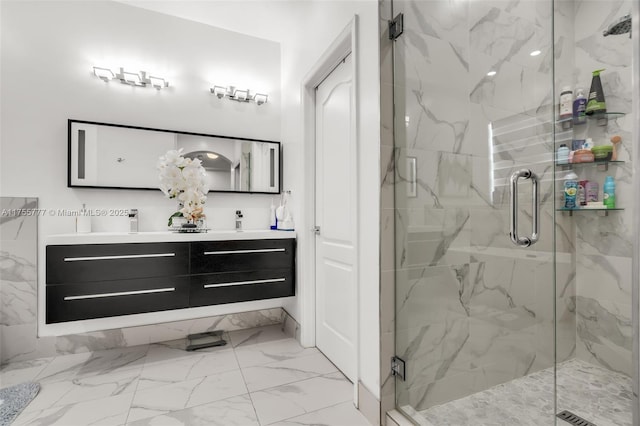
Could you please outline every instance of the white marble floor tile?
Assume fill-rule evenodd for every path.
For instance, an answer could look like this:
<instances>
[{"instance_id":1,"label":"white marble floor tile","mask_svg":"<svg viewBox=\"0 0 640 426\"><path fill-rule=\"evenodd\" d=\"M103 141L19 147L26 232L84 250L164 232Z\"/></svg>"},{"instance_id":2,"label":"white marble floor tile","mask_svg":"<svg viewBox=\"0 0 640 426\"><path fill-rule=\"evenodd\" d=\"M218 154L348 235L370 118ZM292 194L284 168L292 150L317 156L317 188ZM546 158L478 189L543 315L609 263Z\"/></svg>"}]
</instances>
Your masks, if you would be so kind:
<instances>
[{"instance_id":1,"label":"white marble floor tile","mask_svg":"<svg viewBox=\"0 0 640 426\"><path fill-rule=\"evenodd\" d=\"M153 388L136 392L134 397L129 415L128 422L136 421L144 418L153 417L175 411L228 398L247 393L247 389L239 369L227 372Z\"/></svg>"},{"instance_id":2,"label":"white marble floor tile","mask_svg":"<svg viewBox=\"0 0 640 426\"><path fill-rule=\"evenodd\" d=\"M77 377L86 377L116 373L132 369L140 368L144 365L149 346L138 346L99 351L91 353L89 358L79 367Z\"/></svg>"},{"instance_id":3,"label":"white marble floor tile","mask_svg":"<svg viewBox=\"0 0 640 426\"><path fill-rule=\"evenodd\" d=\"M282 329L282 324L278 324L274 325L249 329L233 331L229 333L231 343L234 348L251 345L282 340L289 339L290 337L286 335Z\"/></svg>"},{"instance_id":4,"label":"white marble floor tile","mask_svg":"<svg viewBox=\"0 0 640 426\"><path fill-rule=\"evenodd\" d=\"M233 345L190 352L185 351L185 340L88 353L67 355L4 366L0 372L0 383L17 383L28 380L40 381L41 391L15 422L14 426L35 425L84 426L89 425L180 425L261 426L280 421L290 424L316 424L356 426L367 422L352 406L353 385L315 348L304 348L283 333L280 324L257 329L234 332Z\"/></svg>"},{"instance_id":5,"label":"white marble floor tile","mask_svg":"<svg viewBox=\"0 0 640 426\"><path fill-rule=\"evenodd\" d=\"M138 386L138 391L150 388L188 380L239 369L239 367L233 349L211 353L207 352L202 353L194 352L191 356L178 358L170 361L149 363L144 366Z\"/></svg>"},{"instance_id":6,"label":"white marble floor tile","mask_svg":"<svg viewBox=\"0 0 640 426\"><path fill-rule=\"evenodd\" d=\"M353 385L340 373L335 373L268 389L252 393L251 397L261 425L266 425L305 414L341 403L351 401L353 394Z\"/></svg>"},{"instance_id":7,"label":"white marble floor tile","mask_svg":"<svg viewBox=\"0 0 640 426\"><path fill-rule=\"evenodd\" d=\"M171 412L167 414L141 420L127 424L127 426L259 426L258 420L249 395L242 395L227 399L197 406L182 410Z\"/></svg>"},{"instance_id":8,"label":"white marble floor tile","mask_svg":"<svg viewBox=\"0 0 640 426\"><path fill-rule=\"evenodd\" d=\"M320 353L317 353L309 356L291 359L242 369L243 375L250 393L256 391L302 380L313 377L331 373L338 371L335 366Z\"/></svg>"},{"instance_id":9,"label":"white marble floor tile","mask_svg":"<svg viewBox=\"0 0 640 426\"><path fill-rule=\"evenodd\" d=\"M349 401L312 412L304 415L291 418L281 422L274 423L270 426L294 426L311 425L334 426L370 426L370 424L364 416L353 404L353 402Z\"/></svg>"},{"instance_id":10,"label":"white marble floor tile","mask_svg":"<svg viewBox=\"0 0 640 426\"><path fill-rule=\"evenodd\" d=\"M25 425L34 426L86 426L90 425L111 426L117 426L125 423L133 395L133 393L104 398L81 403L68 405L46 409L41 411L30 411L21 413L12 425L19 426Z\"/></svg>"},{"instance_id":11,"label":"white marble floor tile","mask_svg":"<svg viewBox=\"0 0 640 426\"><path fill-rule=\"evenodd\" d=\"M70 380L76 376L82 367L83 364L91 357L91 353L81 353L79 354L72 354L55 357L36 377L35 380L42 383L59 381Z\"/></svg>"},{"instance_id":12,"label":"white marble floor tile","mask_svg":"<svg viewBox=\"0 0 640 426\"><path fill-rule=\"evenodd\" d=\"M289 338L289 339L259 344L244 346L238 346L235 351L240 365L243 368L260 365L307 356L319 353L316 348L303 348L295 339Z\"/></svg>"},{"instance_id":13,"label":"white marble floor tile","mask_svg":"<svg viewBox=\"0 0 640 426\"><path fill-rule=\"evenodd\" d=\"M135 392L141 370L141 366L139 368L99 375L73 379L73 380L50 382L42 382L40 391L36 397L25 409L25 411L41 410L53 407L73 404L86 401Z\"/></svg>"},{"instance_id":14,"label":"white marble floor tile","mask_svg":"<svg viewBox=\"0 0 640 426\"><path fill-rule=\"evenodd\" d=\"M0 370L0 388L11 386L21 383L34 380L48 365L54 358L52 357L26 361L16 362L3 366Z\"/></svg>"}]
</instances>

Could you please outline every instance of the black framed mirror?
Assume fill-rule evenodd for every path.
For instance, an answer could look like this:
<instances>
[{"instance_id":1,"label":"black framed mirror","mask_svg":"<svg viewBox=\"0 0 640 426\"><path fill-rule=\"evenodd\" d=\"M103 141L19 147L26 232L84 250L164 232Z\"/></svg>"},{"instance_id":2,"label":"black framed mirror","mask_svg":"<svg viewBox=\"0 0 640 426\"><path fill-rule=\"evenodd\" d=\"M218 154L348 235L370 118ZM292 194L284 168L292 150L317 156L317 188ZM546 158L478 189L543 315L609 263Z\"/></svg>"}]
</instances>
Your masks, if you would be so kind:
<instances>
[{"instance_id":1,"label":"black framed mirror","mask_svg":"<svg viewBox=\"0 0 640 426\"><path fill-rule=\"evenodd\" d=\"M159 182L157 166L158 159L168 151L181 149L184 157L200 159L209 179L209 192L257 193L276 194L281 193L281 142L132 126L68 119L68 187L159 190Z\"/></svg>"}]
</instances>

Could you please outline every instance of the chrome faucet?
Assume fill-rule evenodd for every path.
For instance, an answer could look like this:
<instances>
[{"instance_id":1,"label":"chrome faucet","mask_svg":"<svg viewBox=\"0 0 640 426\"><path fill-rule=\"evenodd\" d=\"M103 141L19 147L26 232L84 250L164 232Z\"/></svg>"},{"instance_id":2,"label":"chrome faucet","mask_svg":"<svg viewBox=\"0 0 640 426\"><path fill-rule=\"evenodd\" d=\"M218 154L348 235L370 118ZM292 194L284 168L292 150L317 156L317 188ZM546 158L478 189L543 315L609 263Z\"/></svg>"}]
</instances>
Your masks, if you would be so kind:
<instances>
[{"instance_id":1,"label":"chrome faucet","mask_svg":"<svg viewBox=\"0 0 640 426\"><path fill-rule=\"evenodd\" d=\"M130 233L137 233L138 231L138 209L131 209L129 210L130 228Z\"/></svg>"},{"instance_id":2,"label":"chrome faucet","mask_svg":"<svg viewBox=\"0 0 640 426\"><path fill-rule=\"evenodd\" d=\"M235 230L237 231L241 231L242 229L242 221L243 215L241 211L242 210L236 210L235 215Z\"/></svg>"}]
</instances>

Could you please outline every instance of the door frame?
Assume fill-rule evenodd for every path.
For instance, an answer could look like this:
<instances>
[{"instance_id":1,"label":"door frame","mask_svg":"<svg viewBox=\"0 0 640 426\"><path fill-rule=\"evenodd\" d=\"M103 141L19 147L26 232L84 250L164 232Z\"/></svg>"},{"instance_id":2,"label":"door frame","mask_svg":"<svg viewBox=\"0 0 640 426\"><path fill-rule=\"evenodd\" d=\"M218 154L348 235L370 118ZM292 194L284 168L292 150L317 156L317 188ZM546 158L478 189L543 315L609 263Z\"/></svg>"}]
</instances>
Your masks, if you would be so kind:
<instances>
[{"instance_id":1,"label":"door frame","mask_svg":"<svg viewBox=\"0 0 640 426\"><path fill-rule=\"evenodd\" d=\"M353 97L351 107L351 133L356 152L354 168L356 176L356 190L359 190L359 177L358 162L359 144L357 130L358 83L357 74L357 34L358 16L354 15L348 24L327 48L304 78L301 85L301 101L303 112L303 124L304 190L303 213L309 224L315 227L315 203L316 195L315 186L316 172L315 168L316 154L316 89L329 74L351 53L352 59ZM301 344L307 347L316 345L316 263L315 237L314 231L310 228L305 231L309 242L300 253L308 266L302 274L302 281L306 284L299 286L298 292L301 302ZM356 226L356 239L354 243L355 258L354 271L356 296L355 317L355 354L354 405L358 406L358 392L360 357L360 293L359 270L359 232ZM357 219L359 212L359 202L356 196L354 215Z\"/></svg>"}]
</instances>

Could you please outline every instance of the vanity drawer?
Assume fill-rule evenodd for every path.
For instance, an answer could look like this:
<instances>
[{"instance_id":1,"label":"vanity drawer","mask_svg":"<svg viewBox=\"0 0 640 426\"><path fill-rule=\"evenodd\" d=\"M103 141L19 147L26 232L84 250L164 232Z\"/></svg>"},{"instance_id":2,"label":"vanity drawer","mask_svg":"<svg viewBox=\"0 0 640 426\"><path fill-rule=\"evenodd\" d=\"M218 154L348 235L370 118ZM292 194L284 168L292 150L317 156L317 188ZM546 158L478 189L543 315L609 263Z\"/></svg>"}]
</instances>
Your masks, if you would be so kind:
<instances>
[{"instance_id":1,"label":"vanity drawer","mask_svg":"<svg viewBox=\"0 0 640 426\"><path fill-rule=\"evenodd\" d=\"M189 274L189 243L130 243L126 244L59 245L51 245L46 247L46 280L47 284L99 281L185 275Z\"/></svg>"},{"instance_id":2,"label":"vanity drawer","mask_svg":"<svg viewBox=\"0 0 640 426\"><path fill-rule=\"evenodd\" d=\"M191 277L190 302L191 307L203 306L273 298L295 296L295 286L293 269L274 269L267 270L201 275Z\"/></svg>"},{"instance_id":3,"label":"vanity drawer","mask_svg":"<svg viewBox=\"0 0 640 426\"><path fill-rule=\"evenodd\" d=\"M226 272L231 272L251 270L285 269L294 267L295 245L295 239L267 239L263 240L240 240L200 242L192 243L191 252L191 274Z\"/></svg>"},{"instance_id":4,"label":"vanity drawer","mask_svg":"<svg viewBox=\"0 0 640 426\"><path fill-rule=\"evenodd\" d=\"M110 281L68 284L46 285L46 323L54 323L78 320L99 318L184 308L188 308L189 294L189 277L163 277L132 280Z\"/></svg>"}]
</instances>

